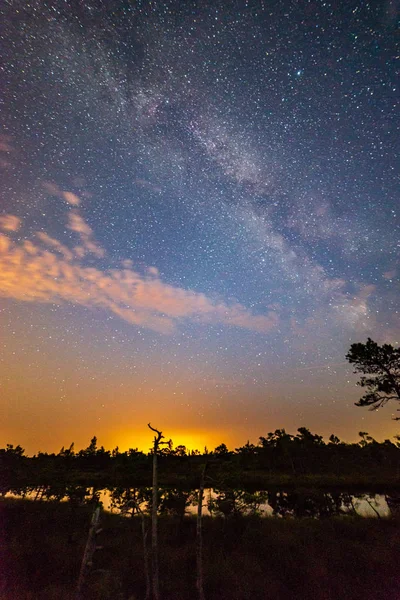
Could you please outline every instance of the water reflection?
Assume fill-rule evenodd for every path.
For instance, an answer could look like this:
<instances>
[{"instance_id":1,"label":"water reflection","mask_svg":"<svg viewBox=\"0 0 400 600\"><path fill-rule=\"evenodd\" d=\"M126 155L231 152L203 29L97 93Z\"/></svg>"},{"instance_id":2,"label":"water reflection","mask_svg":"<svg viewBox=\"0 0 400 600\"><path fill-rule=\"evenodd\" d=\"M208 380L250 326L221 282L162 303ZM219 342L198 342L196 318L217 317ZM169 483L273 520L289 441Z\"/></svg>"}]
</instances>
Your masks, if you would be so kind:
<instances>
[{"instance_id":1,"label":"water reflection","mask_svg":"<svg viewBox=\"0 0 400 600\"><path fill-rule=\"evenodd\" d=\"M233 518L245 515L254 515L283 518L316 518L320 519L343 515L383 518L400 514L400 494L353 493L335 490L328 491L314 490L260 490L251 492L241 489L225 489L209 488L205 490L203 502L203 515ZM72 505L93 504L101 503L105 510L125 516L134 516L140 513L149 513L151 509L152 494L150 487L117 487L106 489L78 486L47 486L9 489L3 496L31 499L33 501L68 502ZM185 515L197 513L198 490L186 490L171 488L159 488L158 514L183 519Z\"/></svg>"}]
</instances>

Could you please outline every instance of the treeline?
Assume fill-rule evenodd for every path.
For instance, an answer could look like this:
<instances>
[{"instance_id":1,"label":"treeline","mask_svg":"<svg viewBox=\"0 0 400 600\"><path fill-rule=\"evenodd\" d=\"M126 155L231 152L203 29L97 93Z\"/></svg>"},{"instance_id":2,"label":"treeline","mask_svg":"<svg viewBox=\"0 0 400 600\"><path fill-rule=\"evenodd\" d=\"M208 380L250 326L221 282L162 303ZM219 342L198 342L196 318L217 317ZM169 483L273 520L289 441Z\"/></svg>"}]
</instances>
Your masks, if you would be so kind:
<instances>
[{"instance_id":1,"label":"treeline","mask_svg":"<svg viewBox=\"0 0 400 600\"><path fill-rule=\"evenodd\" d=\"M300 427L295 435L289 434L282 428L259 438L259 444L248 443L231 451L223 442L212 451L188 451L184 445L174 446L172 441L159 448L158 457L160 484L197 487L201 470L206 462L210 484L222 482L233 485L298 484L309 479L314 483L319 481L328 485L344 483L395 484L400 478L400 436L379 443L365 432L360 432L360 441L356 443L345 443L332 434L328 442L305 427ZM92 485L99 487L126 485L150 485L153 452L144 453L136 448L121 452L117 447L111 451L97 445L97 438L93 437L88 447L78 451L74 451L74 445L60 450L58 454L41 452L31 457L27 456L21 446L8 445L0 451L0 491L4 494L8 489L26 486L49 485L54 482Z\"/></svg>"}]
</instances>

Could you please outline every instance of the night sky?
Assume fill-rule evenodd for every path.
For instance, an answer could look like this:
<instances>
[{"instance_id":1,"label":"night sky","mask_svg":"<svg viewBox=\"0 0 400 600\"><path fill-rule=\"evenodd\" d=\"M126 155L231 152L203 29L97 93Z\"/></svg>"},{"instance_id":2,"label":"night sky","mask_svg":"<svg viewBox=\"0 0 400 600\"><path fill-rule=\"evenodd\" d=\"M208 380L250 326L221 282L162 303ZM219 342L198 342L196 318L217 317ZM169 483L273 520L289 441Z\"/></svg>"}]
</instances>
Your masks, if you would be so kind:
<instances>
[{"instance_id":1,"label":"night sky","mask_svg":"<svg viewBox=\"0 0 400 600\"><path fill-rule=\"evenodd\" d=\"M214 447L223 441L233 448L283 426L292 434L301 425L328 437L332 432L351 442L361 429L381 439L399 433L395 404L373 413L353 405L362 394L344 357L351 343L368 339L395 344L400 341L398 273L399 228L398 205L399 146L397 1L312 1L196 2L3 0L1 5L0 270L0 445L20 443L30 453L56 450L73 442L85 448L94 434L107 448L150 447L152 438L147 422L190 448Z\"/></svg>"}]
</instances>

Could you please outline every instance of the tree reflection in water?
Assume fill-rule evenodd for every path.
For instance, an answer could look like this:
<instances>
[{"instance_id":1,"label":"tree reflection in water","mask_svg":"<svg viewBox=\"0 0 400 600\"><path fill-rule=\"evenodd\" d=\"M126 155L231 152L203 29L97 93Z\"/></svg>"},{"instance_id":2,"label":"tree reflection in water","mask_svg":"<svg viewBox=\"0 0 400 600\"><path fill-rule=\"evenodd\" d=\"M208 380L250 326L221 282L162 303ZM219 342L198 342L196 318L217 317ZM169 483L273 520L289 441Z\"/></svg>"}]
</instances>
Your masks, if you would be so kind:
<instances>
[{"instance_id":1,"label":"tree reflection in water","mask_svg":"<svg viewBox=\"0 0 400 600\"><path fill-rule=\"evenodd\" d=\"M283 490L279 489L251 491L236 488L218 487L205 489L204 515L228 518L246 515L269 516L284 518L315 518L322 519L331 517L348 515L370 517L379 517L396 516L400 514L400 494L353 493L341 490ZM17 486L4 491L3 497L8 496L46 502L69 502L71 508L89 504L100 504L107 510L126 516L149 515L152 507L152 491L150 487L116 487L101 489L78 485L64 485L60 483L46 486ZM173 517L180 523L186 515L197 513L198 489L187 490L176 488L160 488L158 500L158 514Z\"/></svg>"}]
</instances>

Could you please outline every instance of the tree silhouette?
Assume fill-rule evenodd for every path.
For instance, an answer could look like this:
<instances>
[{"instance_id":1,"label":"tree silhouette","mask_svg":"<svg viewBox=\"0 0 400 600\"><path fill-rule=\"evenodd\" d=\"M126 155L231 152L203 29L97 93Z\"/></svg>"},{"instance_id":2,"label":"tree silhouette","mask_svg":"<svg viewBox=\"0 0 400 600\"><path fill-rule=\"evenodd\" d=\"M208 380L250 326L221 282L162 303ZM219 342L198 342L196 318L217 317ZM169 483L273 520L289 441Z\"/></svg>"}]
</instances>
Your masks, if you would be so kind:
<instances>
[{"instance_id":1,"label":"tree silhouette","mask_svg":"<svg viewBox=\"0 0 400 600\"><path fill-rule=\"evenodd\" d=\"M367 390L365 394L355 404L358 406L368 406L371 410L375 410L383 406L390 400L400 401L400 348L395 349L392 345L386 344L380 346L369 337L366 343L358 343L352 344L350 350L346 356L349 363L354 365L355 373L362 373L369 376L362 376L358 384Z\"/></svg>"},{"instance_id":2,"label":"tree silhouette","mask_svg":"<svg viewBox=\"0 0 400 600\"><path fill-rule=\"evenodd\" d=\"M153 444L153 467L152 490L152 584L153 600L159 600L160 596L159 587L158 549L158 526L157 528L158 518L157 512L158 506L158 475L157 458L161 444L167 444L171 450L172 444L171 439L167 442L161 440L164 438L162 432L152 427L150 423L148 425L149 429L155 433Z\"/></svg>"}]
</instances>

